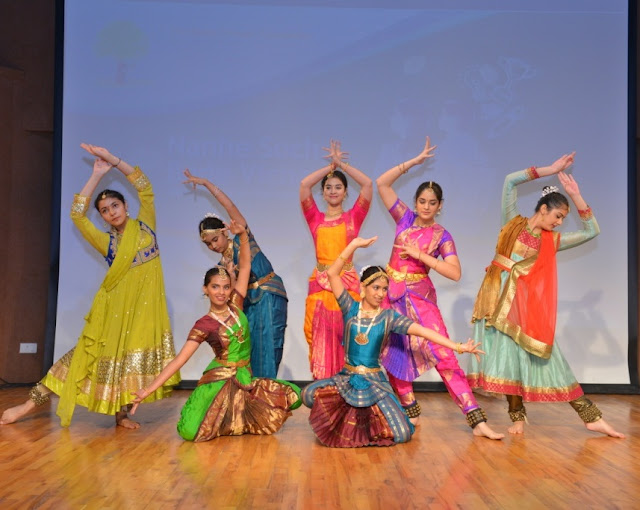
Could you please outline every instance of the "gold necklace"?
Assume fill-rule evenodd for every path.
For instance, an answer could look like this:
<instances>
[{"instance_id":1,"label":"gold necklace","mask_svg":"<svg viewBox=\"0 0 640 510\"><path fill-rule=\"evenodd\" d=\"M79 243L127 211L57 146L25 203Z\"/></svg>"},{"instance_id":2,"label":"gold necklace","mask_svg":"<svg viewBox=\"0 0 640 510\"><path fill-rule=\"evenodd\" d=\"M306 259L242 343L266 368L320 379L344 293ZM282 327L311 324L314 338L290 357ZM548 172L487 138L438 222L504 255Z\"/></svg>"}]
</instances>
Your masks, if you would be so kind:
<instances>
[{"instance_id":1,"label":"gold necklace","mask_svg":"<svg viewBox=\"0 0 640 510\"><path fill-rule=\"evenodd\" d=\"M374 322L376 318L380 312L380 307L373 311L367 311L362 309L362 305L360 304L357 316L358 321L357 324L357 330L358 332L355 338L355 342L359 345L365 345L369 343L368 335ZM368 313L372 313L375 312L375 315L369 319L371 320L365 332L360 331L362 314Z\"/></svg>"},{"instance_id":2,"label":"gold necklace","mask_svg":"<svg viewBox=\"0 0 640 510\"><path fill-rule=\"evenodd\" d=\"M341 216L344 212L345 211L341 210L338 212L328 213L330 212L325 213L325 218L330 218L337 217Z\"/></svg>"},{"instance_id":3,"label":"gold necklace","mask_svg":"<svg viewBox=\"0 0 640 510\"><path fill-rule=\"evenodd\" d=\"M223 258L224 258L230 261L233 261L233 243L230 239L227 246L227 247L222 254Z\"/></svg>"},{"instance_id":4,"label":"gold necklace","mask_svg":"<svg viewBox=\"0 0 640 510\"><path fill-rule=\"evenodd\" d=\"M244 327L241 323L238 315L234 313L230 306L227 306L227 310L233 318L235 323L238 327L238 331L234 333L232 327L230 327L218 317L216 313L210 307L209 315L213 318L223 327L227 328L227 334L236 338L237 342L241 344L245 342L244 335Z\"/></svg>"}]
</instances>

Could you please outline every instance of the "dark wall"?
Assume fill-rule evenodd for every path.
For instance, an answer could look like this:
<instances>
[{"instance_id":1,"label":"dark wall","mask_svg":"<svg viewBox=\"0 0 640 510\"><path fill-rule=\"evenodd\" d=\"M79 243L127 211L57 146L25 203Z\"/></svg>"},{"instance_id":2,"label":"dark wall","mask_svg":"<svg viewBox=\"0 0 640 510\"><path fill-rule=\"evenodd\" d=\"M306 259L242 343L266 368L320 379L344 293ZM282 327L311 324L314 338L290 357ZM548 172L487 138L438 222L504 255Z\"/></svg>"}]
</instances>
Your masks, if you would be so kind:
<instances>
[{"instance_id":1,"label":"dark wall","mask_svg":"<svg viewBox=\"0 0 640 510\"><path fill-rule=\"evenodd\" d=\"M0 0L0 279L4 291L0 293L0 378L7 382L28 382L38 380L42 374L49 274L50 218L51 203L54 108L54 76L55 2L51 0ZM37 343L37 354L19 354L19 346L21 342Z\"/></svg>"}]
</instances>

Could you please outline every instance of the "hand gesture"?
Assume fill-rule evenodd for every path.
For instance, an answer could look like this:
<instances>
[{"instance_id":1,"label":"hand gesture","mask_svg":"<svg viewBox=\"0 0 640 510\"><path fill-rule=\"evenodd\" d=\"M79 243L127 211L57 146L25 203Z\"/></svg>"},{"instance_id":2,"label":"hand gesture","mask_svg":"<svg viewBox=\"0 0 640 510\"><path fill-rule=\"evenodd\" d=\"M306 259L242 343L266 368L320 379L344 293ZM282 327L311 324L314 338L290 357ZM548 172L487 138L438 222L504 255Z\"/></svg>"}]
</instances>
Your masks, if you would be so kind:
<instances>
[{"instance_id":1,"label":"hand gesture","mask_svg":"<svg viewBox=\"0 0 640 510\"><path fill-rule=\"evenodd\" d=\"M378 236L373 236L375 237L367 238L357 237L352 240L351 243L355 248L365 248L371 246L378 238Z\"/></svg>"},{"instance_id":2,"label":"hand gesture","mask_svg":"<svg viewBox=\"0 0 640 510\"><path fill-rule=\"evenodd\" d=\"M408 256L417 260L420 258L421 251L418 245L417 241L413 241L406 243L406 242L401 245L393 244L394 248L398 248L400 250L399 257L404 260L408 257Z\"/></svg>"},{"instance_id":3,"label":"hand gesture","mask_svg":"<svg viewBox=\"0 0 640 510\"><path fill-rule=\"evenodd\" d=\"M133 416L134 415L138 406L148 395L149 394L145 394L145 389L141 389L136 392L133 392L133 395L136 395L136 397L132 403L133 404L130 412Z\"/></svg>"},{"instance_id":4,"label":"hand gesture","mask_svg":"<svg viewBox=\"0 0 640 510\"><path fill-rule=\"evenodd\" d=\"M564 172L558 173L558 178L566 193L571 197L580 195L580 191L578 185L573 176Z\"/></svg>"},{"instance_id":5,"label":"hand gesture","mask_svg":"<svg viewBox=\"0 0 640 510\"><path fill-rule=\"evenodd\" d=\"M475 355L477 361L480 362L480 354L485 354L485 352L479 349L481 342L476 342L471 338L465 343L460 345L460 351L470 353Z\"/></svg>"},{"instance_id":6,"label":"hand gesture","mask_svg":"<svg viewBox=\"0 0 640 510\"><path fill-rule=\"evenodd\" d=\"M187 180L182 182L185 184L192 184L194 190L196 189L197 185L205 185L207 181L207 179L194 176L190 173L189 169L185 169L183 173L187 179Z\"/></svg>"},{"instance_id":7,"label":"hand gesture","mask_svg":"<svg viewBox=\"0 0 640 510\"><path fill-rule=\"evenodd\" d=\"M334 165L338 166L342 162L347 160L349 153L341 150L341 144L339 141L331 139L330 144L329 148L324 147L323 149L329 153L323 158L330 160Z\"/></svg>"},{"instance_id":8,"label":"hand gesture","mask_svg":"<svg viewBox=\"0 0 640 510\"><path fill-rule=\"evenodd\" d=\"M414 158L417 164L422 164L425 160L434 156L434 152L437 146L430 146L430 136L426 136L426 142L424 148L420 154Z\"/></svg>"},{"instance_id":9,"label":"hand gesture","mask_svg":"<svg viewBox=\"0 0 640 510\"><path fill-rule=\"evenodd\" d=\"M571 153L563 155L560 158L550 165L551 170L551 175L556 174L563 172L569 168L573 164L576 152L575 151Z\"/></svg>"},{"instance_id":10,"label":"hand gesture","mask_svg":"<svg viewBox=\"0 0 640 510\"><path fill-rule=\"evenodd\" d=\"M112 165L103 159L97 157L94 162L93 167L93 173L101 177L105 175L112 167Z\"/></svg>"},{"instance_id":11,"label":"hand gesture","mask_svg":"<svg viewBox=\"0 0 640 510\"><path fill-rule=\"evenodd\" d=\"M108 162L113 157L109 151L105 148L85 143L82 143L80 146L92 155L102 159Z\"/></svg>"},{"instance_id":12,"label":"hand gesture","mask_svg":"<svg viewBox=\"0 0 640 510\"><path fill-rule=\"evenodd\" d=\"M232 219L228 225L225 224L230 231L233 235L238 235L244 232L246 232L246 228L244 226Z\"/></svg>"}]
</instances>

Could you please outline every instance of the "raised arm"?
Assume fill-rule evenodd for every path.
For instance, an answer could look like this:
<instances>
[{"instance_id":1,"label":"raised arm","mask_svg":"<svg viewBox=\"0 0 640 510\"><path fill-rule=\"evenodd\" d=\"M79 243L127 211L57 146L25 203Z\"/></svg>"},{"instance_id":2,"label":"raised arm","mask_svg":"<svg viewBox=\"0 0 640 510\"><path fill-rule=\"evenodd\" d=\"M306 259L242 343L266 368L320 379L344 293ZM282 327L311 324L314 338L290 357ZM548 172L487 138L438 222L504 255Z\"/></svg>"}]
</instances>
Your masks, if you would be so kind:
<instances>
[{"instance_id":1,"label":"raised arm","mask_svg":"<svg viewBox=\"0 0 640 510\"><path fill-rule=\"evenodd\" d=\"M192 184L194 189L199 185L204 186L220 204L225 210L231 219L244 226L244 227L248 226L246 220L237 207L233 202L220 188L204 178L193 176L187 168L184 172L184 174L187 179L184 183L187 184Z\"/></svg>"},{"instance_id":2,"label":"raised arm","mask_svg":"<svg viewBox=\"0 0 640 510\"><path fill-rule=\"evenodd\" d=\"M171 360L150 385L133 393L136 397L133 402L131 414L135 414L136 409L141 402L160 387L179 370L180 370L196 351L200 344L193 340L188 339L181 350L173 360Z\"/></svg>"},{"instance_id":3,"label":"raised arm","mask_svg":"<svg viewBox=\"0 0 640 510\"><path fill-rule=\"evenodd\" d=\"M366 239L359 237L352 240L336 259L332 265L327 270L327 274L332 291L335 297L338 299L344 290L344 286L340 277L340 274L344 265L353 255L356 249L362 247L368 247L376 241L378 237L376 236Z\"/></svg>"},{"instance_id":4,"label":"raised arm","mask_svg":"<svg viewBox=\"0 0 640 510\"><path fill-rule=\"evenodd\" d=\"M427 135L425 145L421 153L417 156L400 164L393 167L380 176L376 181L378 192L386 208L389 209L395 204L398 198L392 187L393 183L403 174L409 171L413 166L421 164L427 159L433 157L436 146L431 146L429 137Z\"/></svg>"},{"instance_id":5,"label":"raised arm","mask_svg":"<svg viewBox=\"0 0 640 510\"><path fill-rule=\"evenodd\" d=\"M112 154L105 148L85 143L81 143L81 147L91 154L102 159L108 163L113 167L117 169L127 176L134 172L135 168L120 158Z\"/></svg>"},{"instance_id":6,"label":"raised arm","mask_svg":"<svg viewBox=\"0 0 640 510\"><path fill-rule=\"evenodd\" d=\"M502 201L502 223L503 225L518 215L516 186L525 182L539 178L552 175L557 174L566 170L573 164L575 156L575 151L571 153L563 155L549 166L541 167L533 167L520 171L514 172L506 176L503 188Z\"/></svg>"},{"instance_id":7,"label":"raised arm","mask_svg":"<svg viewBox=\"0 0 640 510\"><path fill-rule=\"evenodd\" d=\"M480 343L470 339L465 343L455 343L441 334L431 329L425 327L417 323L413 323L407 331L409 335L419 336L426 339L455 351L459 354L466 352L474 354L479 361L480 359L479 354L485 354L485 352L479 349Z\"/></svg>"},{"instance_id":8,"label":"raised arm","mask_svg":"<svg viewBox=\"0 0 640 510\"><path fill-rule=\"evenodd\" d=\"M330 153L325 157L330 158L335 167L340 169L354 180L360 187L360 195L369 202L371 201L373 193L373 184L371 179L364 173L350 164L346 159L348 157L348 153L341 150L341 143L336 140L331 140L331 144L330 148L324 148Z\"/></svg>"},{"instance_id":9,"label":"raised arm","mask_svg":"<svg viewBox=\"0 0 640 510\"><path fill-rule=\"evenodd\" d=\"M572 175L561 172L558 175L559 180L564 189L576 208L582 222L582 229L576 232L562 233L560 239L560 244L559 249L562 250L577 246L597 236L600 232L599 226L591 210L586 202L581 195L578 184Z\"/></svg>"},{"instance_id":10,"label":"raised arm","mask_svg":"<svg viewBox=\"0 0 640 510\"><path fill-rule=\"evenodd\" d=\"M299 194L300 202L303 202L312 195L312 188L318 183L331 171L335 169L335 165L331 163L315 171L308 175L301 181L300 185Z\"/></svg>"},{"instance_id":11,"label":"raised arm","mask_svg":"<svg viewBox=\"0 0 640 510\"><path fill-rule=\"evenodd\" d=\"M119 157L112 155L106 148L84 143L80 146L91 154L109 163L111 167L117 168L127 179L136 190L140 201L140 208L138 214L138 219L150 227L155 230L156 226L156 221L154 203L154 196L150 181L142 172L139 168L134 167Z\"/></svg>"},{"instance_id":12,"label":"raised arm","mask_svg":"<svg viewBox=\"0 0 640 510\"><path fill-rule=\"evenodd\" d=\"M91 175L79 194L81 197L91 197L100 181L109 171L113 167L110 163L98 156L97 155L93 165L93 170Z\"/></svg>"},{"instance_id":13,"label":"raised arm","mask_svg":"<svg viewBox=\"0 0 640 510\"><path fill-rule=\"evenodd\" d=\"M249 237L244 226L233 220L230 222L229 229L233 235L239 235L238 273L238 274L235 284L235 289L242 297L246 296L250 277L251 267L251 256L249 244Z\"/></svg>"}]
</instances>

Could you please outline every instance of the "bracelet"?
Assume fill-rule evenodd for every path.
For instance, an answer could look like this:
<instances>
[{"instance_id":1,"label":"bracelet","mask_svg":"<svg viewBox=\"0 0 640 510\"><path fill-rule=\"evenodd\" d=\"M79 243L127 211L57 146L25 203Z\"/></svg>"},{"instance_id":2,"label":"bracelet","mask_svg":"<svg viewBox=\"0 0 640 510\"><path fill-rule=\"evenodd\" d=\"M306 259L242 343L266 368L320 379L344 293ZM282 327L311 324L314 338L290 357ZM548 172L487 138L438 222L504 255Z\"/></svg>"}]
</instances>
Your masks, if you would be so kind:
<instances>
[{"instance_id":1,"label":"bracelet","mask_svg":"<svg viewBox=\"0 0 640 510\"><path fill-rule=\"evenodd\" d=\"M118 162L116 164L112 165L113 167L117 168L118 166L121 162L122 161L121 158L118 158Z\"/></svg>"},{"instance_id":2,"label":"bracelet","mask_svg":"<svg viewBox=\"0 0 640 510\"><path fill-rule=\"evenodd\" d=\"M339 254L338 257L340 259L345 262L347 262L347 259L346 258L341 255L343 254Z\"/></svg>"},{"instance_id":3,"label":"bracelet","mask_svg":"<svg viewBox=\"0 0 640 510\"><path fill-rule=\"evenodd\" d=\"M212 184L213 188L212 194L214 198L217 198L218 192L220 191L218 187Z\"/></svg>"},{"instance_id":4,"label":"bracelet","mask_svg":"<svg viewBox=\"0 0 640 510\"><path fill-rule=\"evenodd\" d=\"M461 342L460 344L459 341L456 345L456 350L458 354L462 354L463 353L462 348Z\"/></svg>"},{"instance_id":5,"label":"bracelet","mask_svg":"<svg viewBox=\"0 0 640 510\"><path fill-rule=\"evenodd\" d=\"M405 163L401 163L403 164L399 164L398 166L400 169L402 174L403 174L407 173L409 169L407 168Z\"/></svg>"}]
</instances>

